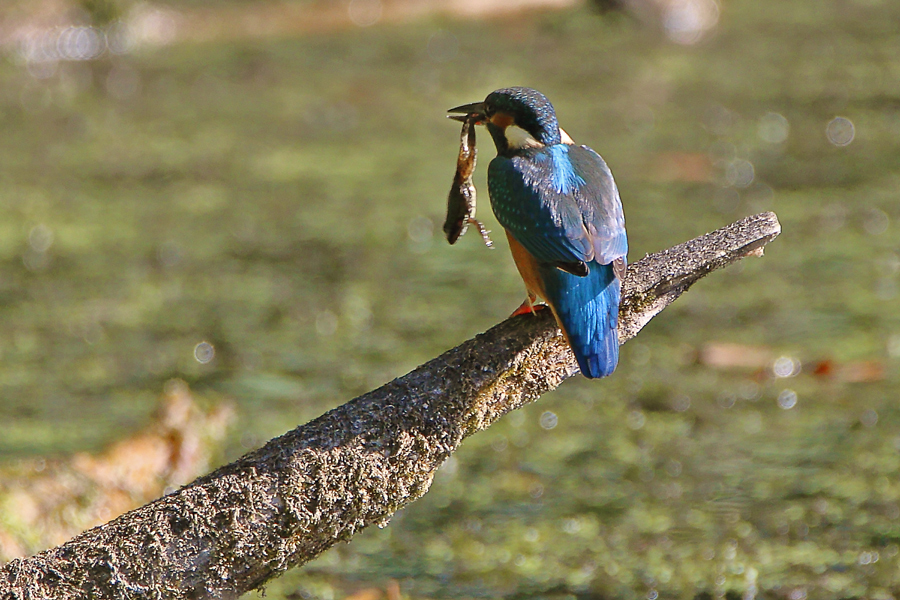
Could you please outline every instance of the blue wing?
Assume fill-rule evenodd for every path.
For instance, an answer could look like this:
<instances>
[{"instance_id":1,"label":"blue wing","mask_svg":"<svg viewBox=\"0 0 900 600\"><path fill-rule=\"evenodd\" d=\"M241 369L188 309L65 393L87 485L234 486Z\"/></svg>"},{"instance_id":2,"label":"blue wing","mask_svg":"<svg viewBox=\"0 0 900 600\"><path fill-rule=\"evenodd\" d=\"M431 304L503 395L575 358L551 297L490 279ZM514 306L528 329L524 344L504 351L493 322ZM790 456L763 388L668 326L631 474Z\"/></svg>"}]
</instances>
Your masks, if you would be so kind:
<instances>
[{"instance_id":1,"label":"blue wing","mask_svg":"<svg viewBox=\"0 0 900 600\"><path fill-rule=\"evenodd\" d=\"M500 223L541 263L564 263L596 261L600 264L608 264L627 255L627 241L620 198L610 170L599 155L585 146L559 145L526 150L511 158L499 156L489 164L488 183L492 207Z\"/></svg>"},{"instance_id":2,"label":"blue wing","mask_svg":"<svg viewBox=\"0 0 900 600\"><path fill-rule=\"evenodd\" d=\"M573 170L585 180L585 185L577 187L574 192L575 199L581 211L583 220L591 238L595 253L594 259L601 264L608 264L627 255L627 240L624 215L618 190L610 170L603 159L595 152L586 146L570 147L568 154Z\"/></svg>"}]
</instances>

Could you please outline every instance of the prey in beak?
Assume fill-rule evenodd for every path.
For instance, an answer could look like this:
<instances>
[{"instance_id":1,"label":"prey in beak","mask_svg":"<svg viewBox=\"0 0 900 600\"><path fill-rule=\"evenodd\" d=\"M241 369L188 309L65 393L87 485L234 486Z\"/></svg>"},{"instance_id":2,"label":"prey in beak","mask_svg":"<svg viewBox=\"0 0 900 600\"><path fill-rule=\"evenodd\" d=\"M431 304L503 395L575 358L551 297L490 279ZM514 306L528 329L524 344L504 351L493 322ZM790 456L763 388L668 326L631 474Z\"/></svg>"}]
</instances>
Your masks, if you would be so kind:
<instances>
[{"instance_id":1,"label":"prey in beak","mask_svg":"<svg viewBox=\"0 0 900 600\"><path fill-rule=\"evenodd\" d=\"M443 228L449 243L454 244L466 231L469 224L476 225L486 246L492 249L493 243L489 237L489 233L481 222L475 218L476 204L476 191L472 178L475 169L477 149L476 144L475 125L487 123L483 101L453 108L447 112L456 113L447 116L462 123L459 155L457 162L457 168L447 202L447 216Z\"/></svg>"}]
</instances>

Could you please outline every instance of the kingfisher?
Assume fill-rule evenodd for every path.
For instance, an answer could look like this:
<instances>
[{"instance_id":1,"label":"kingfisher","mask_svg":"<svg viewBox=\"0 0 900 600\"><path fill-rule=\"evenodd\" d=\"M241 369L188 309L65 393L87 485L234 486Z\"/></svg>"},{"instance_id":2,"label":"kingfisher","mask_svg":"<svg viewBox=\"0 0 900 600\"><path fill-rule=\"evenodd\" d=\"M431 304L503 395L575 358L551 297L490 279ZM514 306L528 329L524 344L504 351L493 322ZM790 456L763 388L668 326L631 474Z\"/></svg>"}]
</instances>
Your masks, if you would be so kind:
<instances>
[{"instance_id":1,"label":"kingfisher","mask_svg":"<svg viewBox=\"0 0 900 600\"><path fill-rule=\"evenodd\" d=\"M617 328L621 283L626 271L627 240L624 215L618 190L609 167L597 152L584 145L577 145L559 126L554 107L541 92L525 87L508 87L491 92L484 101L456 107L447 112L467 115L486 127L498 151L488 168L488 187L492 210L507 234L512 255L526 288L527 298L512 315L536 312L535 302L540 298L549 306L573 351L583 375L590 379L604 377L613 373L618 361L618 341Z\"/></svg>"}]
</instances>

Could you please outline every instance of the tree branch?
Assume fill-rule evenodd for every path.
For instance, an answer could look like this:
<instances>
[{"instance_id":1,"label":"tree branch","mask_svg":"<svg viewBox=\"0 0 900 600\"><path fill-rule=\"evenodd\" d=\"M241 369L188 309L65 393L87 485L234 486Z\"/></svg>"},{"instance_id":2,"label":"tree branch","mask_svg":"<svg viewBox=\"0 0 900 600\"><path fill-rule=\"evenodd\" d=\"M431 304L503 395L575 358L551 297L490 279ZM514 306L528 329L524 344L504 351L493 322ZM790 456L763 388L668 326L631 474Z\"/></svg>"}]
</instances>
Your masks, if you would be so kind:
<instances>
[{"instance_id":1,"label":"tree branch","mask_svg":"<svg viewBox=\"0 0 900 600\"><path fill-rule=\"evenodd\" d=\"M337 408L179 490L33 557L14 560L0 569L0 598L233 598L258 587L285 570L308 561L371 524L386 522L394 512L428 492L434 473L467 436L484 429L506 413L532 401L578 372L575 360L548 310L533 316L511 318L386 385ZM775 214L763 213L630 264L623 289L619 333L621 344L633 337L647 322L705 274L750 254L760 254L764 245L781 233Z\"/></svg>"}]
</instances>

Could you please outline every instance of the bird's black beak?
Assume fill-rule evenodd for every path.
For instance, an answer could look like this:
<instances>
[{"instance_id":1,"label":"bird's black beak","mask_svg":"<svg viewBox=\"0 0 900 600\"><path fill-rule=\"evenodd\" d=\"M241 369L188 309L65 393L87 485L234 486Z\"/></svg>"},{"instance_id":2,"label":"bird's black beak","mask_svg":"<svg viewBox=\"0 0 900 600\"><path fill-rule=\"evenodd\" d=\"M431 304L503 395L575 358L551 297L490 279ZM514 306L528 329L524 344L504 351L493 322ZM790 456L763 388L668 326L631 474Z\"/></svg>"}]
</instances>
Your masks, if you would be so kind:
<instances>
[{"instance_id":1,"label":"bird's black beak","mask_svg":"<svg viewBox=\"0 0 900 600\"><path fill-rule=\"evenodd\" d=\"M471 114L477 117L476 124L484 123L486 119L484 102L476 102L449 109L447 112L452 113L459 113L448 115L448 118L459 121L465 121Z\"/></svg>"}]
</instances>

